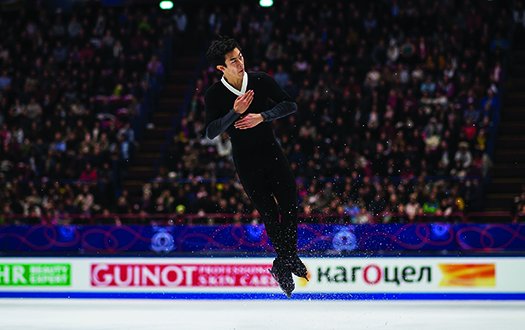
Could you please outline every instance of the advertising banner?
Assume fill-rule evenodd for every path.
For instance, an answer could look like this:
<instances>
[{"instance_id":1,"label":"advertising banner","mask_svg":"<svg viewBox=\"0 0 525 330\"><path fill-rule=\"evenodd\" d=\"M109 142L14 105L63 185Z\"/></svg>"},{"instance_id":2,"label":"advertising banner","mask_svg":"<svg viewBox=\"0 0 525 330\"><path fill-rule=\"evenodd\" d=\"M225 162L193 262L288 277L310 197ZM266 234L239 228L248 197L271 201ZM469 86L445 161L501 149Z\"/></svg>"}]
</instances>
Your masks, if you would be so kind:
<instances>
[{"instance_id":1,"label":"advertising banner","mask_svg":"<svg viewBox=\"0 0 525 330\"><path fill-rule=\"evenodd\" d=\"M79 225L59 226L0 226L0 251L16 253L23 252L43 252L91 254L98 253L129 253L146 252L160 254L198 252L238 253L249 252L267 253L274 252L263 225L227 225L187 226L183 225L171 226L83 226ZM401 251L405 252L438 251L471 252L508 252L525 251L525 224L461 224L414 223L410 224L380 224L346 225L324 224L300 224L298 230L298 251L323 254L332 253Z\"/></svg>"},{"instance_id":2,"label":"advertising banner","mask_svg":"<svg viewBox=\"0 0 525 330\"><path fill-rule=\"evenodd\" d=\"M30 287L37 286L69 286L71 283L71 268L70 264L58 263L36 263L32 264L22 263L8 263L4 264L0 263L0 287L13 286L17 287L22 286Z\"/></svg>"},{"instance_id":3,"label":"advertising banner","mask_svg":"<svg viewBox=\"0 0 525 330\"><path fill-rule=\"evenodd\" d=\"M269 258L17 258L17 262L13 262L13 258L0 258L0 297L59 297L144 298L175 299L180 298L207 299L283 299L284 295L268 271L274 261ZM525 257L484 257L466 258L439 257L421 258L385 257L381 258L303 258L310 274L308 280L295 277L296 287L293 297L300 299L525 299L525 284L521 275L525 273Z\"/></svg>"}]
</instances>

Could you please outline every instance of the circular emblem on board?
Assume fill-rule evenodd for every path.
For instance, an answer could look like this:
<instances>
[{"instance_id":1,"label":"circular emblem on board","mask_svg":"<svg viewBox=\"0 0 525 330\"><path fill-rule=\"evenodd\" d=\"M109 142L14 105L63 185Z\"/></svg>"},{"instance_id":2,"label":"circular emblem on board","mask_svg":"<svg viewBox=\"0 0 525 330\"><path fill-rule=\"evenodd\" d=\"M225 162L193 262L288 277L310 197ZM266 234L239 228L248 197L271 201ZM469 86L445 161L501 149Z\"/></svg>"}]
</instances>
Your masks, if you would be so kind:
<instances>
[{"instance_id":1,"label":"circular emblem on board","mask_svg":"<svg viewBox=\"0 0 525 330\"><path fill-rule=\"evenodd\" d=\"M344 228L335 234L332 242L333 244L333 248L337 251L341 252L342 251L352 251L356 249L357 245L357 240L355 235L353 232L346 228Z\"/></svg>"},{"instance_id":2,"label":"circular emblem on board","mask_svg":"<svg viewBox=\"0 0 525 330\"><path fill-rule=\"evenodd\" d=\"M154 234L151 240L151 249L156 252L162 253L166 253L171 252L174 248L174 239L172 235L165 229L160 228L155 234Z\"/></svg>"}]
</instances>

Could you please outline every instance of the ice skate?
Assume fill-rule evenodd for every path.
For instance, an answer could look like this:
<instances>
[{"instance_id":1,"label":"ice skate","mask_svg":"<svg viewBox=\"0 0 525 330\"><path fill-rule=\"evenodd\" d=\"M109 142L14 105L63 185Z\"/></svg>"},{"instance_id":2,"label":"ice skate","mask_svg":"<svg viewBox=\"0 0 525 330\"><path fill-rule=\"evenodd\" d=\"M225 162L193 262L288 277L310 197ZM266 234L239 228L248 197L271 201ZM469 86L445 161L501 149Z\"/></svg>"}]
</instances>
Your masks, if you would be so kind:
<instances>
[{"instance_id":1,"label":"ice skate","mask_svg":"<svg viewBox=\"0 0 525 330\"><path fill-rule=\"evenodd\" d=\"M279 286L288 298L290 298L292 293L295 288L295 285L292 277L292 273L289 265L284 259L276 258L273 263L272 268L268 270L272 275L275 280L279 285Z\"/></svg>"},{"instance_id":2,"label":"ice skate","mask_svg":"<svg viewBox=\"0 0 525 330\"><path fill-rule=\"evenodd\" d=\"M307 268L297 255L293 255L295 256L290 257L288 261L289 264L291 269L291 272L298 277L305 278L308 282L310 277Z\"/></svg>"}]
</instances>

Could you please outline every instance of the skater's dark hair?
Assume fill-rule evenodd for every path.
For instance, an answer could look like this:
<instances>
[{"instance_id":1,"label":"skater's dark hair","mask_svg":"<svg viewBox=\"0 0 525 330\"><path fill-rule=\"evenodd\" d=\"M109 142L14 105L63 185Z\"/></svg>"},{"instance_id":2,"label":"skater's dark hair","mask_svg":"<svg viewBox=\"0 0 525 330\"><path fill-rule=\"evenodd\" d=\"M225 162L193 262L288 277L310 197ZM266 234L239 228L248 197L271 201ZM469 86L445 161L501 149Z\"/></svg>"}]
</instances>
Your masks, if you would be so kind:
<instances>
[{"instance_id":1,"label":"skater's dark hair","mask_svg":"<svg viewBox=\"0 0 525 330\"><path fill-rule=\"evenodd\" d=\"M239 45L235 39L225 36L218 36L218 38L212 42L206 53L206 57L209 63L214 67L221 65L226 65L225 58L226 54L232 51L236 48L241 49Z\"/></svg>"}]
</instances>

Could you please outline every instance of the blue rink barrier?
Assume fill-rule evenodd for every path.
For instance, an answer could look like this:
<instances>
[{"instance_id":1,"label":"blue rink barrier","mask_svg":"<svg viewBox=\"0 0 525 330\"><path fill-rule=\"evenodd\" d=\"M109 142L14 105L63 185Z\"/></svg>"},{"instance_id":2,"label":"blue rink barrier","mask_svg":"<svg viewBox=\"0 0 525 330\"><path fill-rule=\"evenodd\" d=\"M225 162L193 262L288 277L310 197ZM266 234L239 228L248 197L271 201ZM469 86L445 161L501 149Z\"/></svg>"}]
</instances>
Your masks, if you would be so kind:
<instances>
[{"instance_id":1,"label":"blue rink barrier","mask_svg":"<svg viewBox=\"0 0 525 330\"><path fill-rule=\"evenodd\" d=\"M104 293L82 292L0 292L0 298L31 298L54 299L145 299L168 300L525 300L525 293L448 293L444 294L436 293L294 293L290 299L280 293L218 293L154 293L140 292L126 293L110 292Z\"/></svg>"},{"instance_id":2,"label":"blue rink barrier","mask_svg":"<svg viewBox=\"0 0 525 330\"><path fill-rule=\"evenodd\" d=\"M20 252L84 254L155 253L163 254L172 253L228 253L237 254L246 252L269 253L273 252L263 225L176 226L133 226L59 225L55 226L0 226L0 252L16 254ZM357 253L410 252L439 252L443 251L460 252L525 252L525 224L469 224L415 223L413 224L339 225L327 224L300 224L298 231L298 247L300 252L316 254L347 252Z\"/></svg>"}]
</instances>

